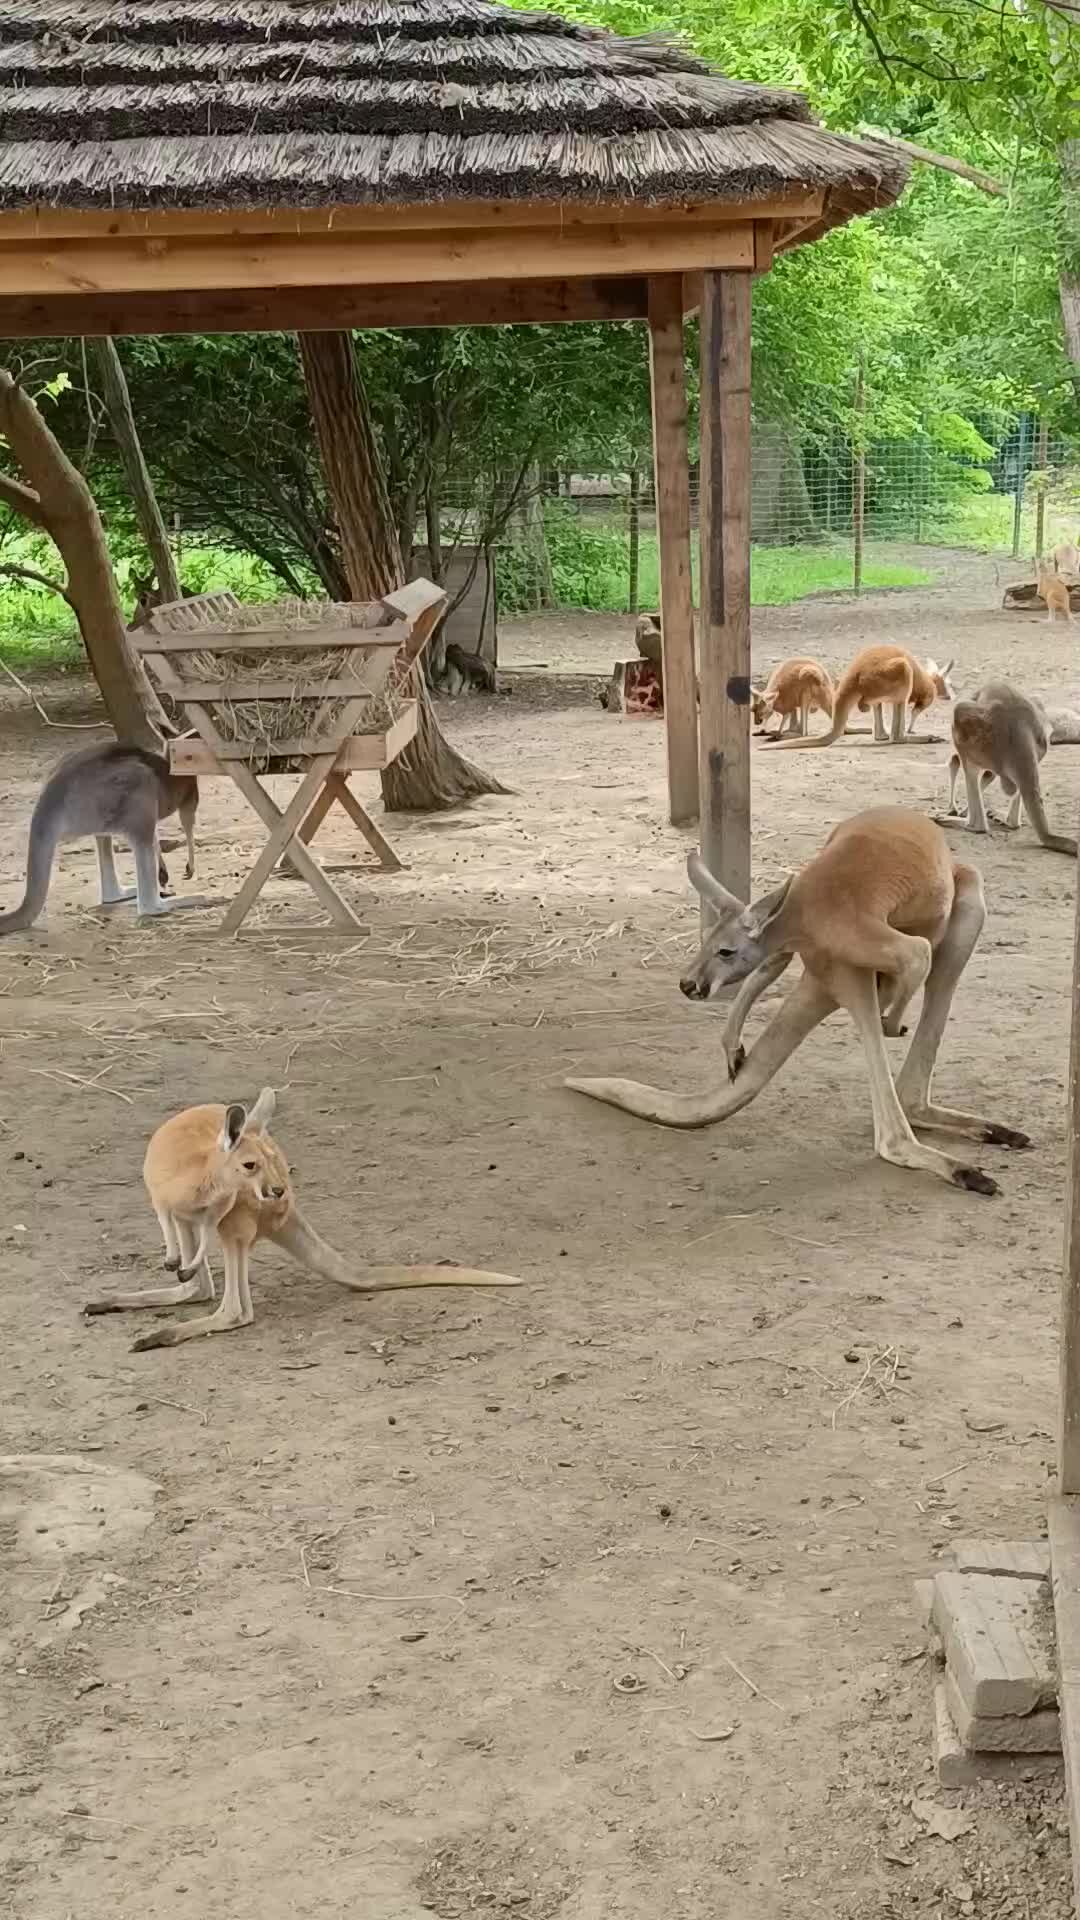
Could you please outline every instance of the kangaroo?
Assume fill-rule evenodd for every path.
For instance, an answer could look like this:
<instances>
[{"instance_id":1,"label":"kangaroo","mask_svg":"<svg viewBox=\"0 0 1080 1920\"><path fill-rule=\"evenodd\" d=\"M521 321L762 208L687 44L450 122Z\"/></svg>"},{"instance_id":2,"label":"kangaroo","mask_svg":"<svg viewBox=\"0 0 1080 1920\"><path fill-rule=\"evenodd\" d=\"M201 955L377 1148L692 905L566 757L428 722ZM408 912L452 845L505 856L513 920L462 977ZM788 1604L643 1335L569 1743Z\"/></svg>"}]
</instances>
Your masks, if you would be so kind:
<instances>
[{"instance_id":1,"label":"kangaroo","mask_svg":"<svg viewBox=\"0 0 1080 1920\"><path fill-rule=\"evenodd\" d=\"M635 627L635 642L638 653L658 666L662 665L662 628L659 614L643 614L638 617Z\"/></svg>"},{"instance_id":2,"label":"kangaroo","mask_svg":"<svg viewBox=\"0 0 1080 1920\"><path fill-rule=\"evenodd\" d=\"M157 1329L135 1341L133 1351L176 1345L199 1336L249 1326L254 1318L248 1271L250 1249L259 1238L268 1238L315 1275L360 1292L451 1286L518 1287L522 1281L509 1275L447 1265L373 1266L358 1275L312 1228L297 1208L286 1157L266 1129L274 1109L274 1090L265 1088L248 1115L241 1106L208 1105L187 1109L164 1122L150 1139L143 1173L166 1240L166 1267L178 1273L177 1285L146 1290L112 1292L86 1305L87 1315L214 1300L214 1283L202 1236L197 1243L193 1223L201 1215L205 1225L212 1207L224 1258L225 1282L222 1301L210 1315ZM218 1213L223 1154L225 1177L237 1181L230 1203ZM170 1239L166 1218L173 1222L179 1260Z\"/></svg>"},{"instance_id":3,"label":"kangaroo","mask_svg":"<svg viewBox=\"0 0 1080 1920\"><path fill-rule=\"evenodd\" d=\"M942 826L961 826L975 834L989 831L982 790L996 777L1012 803L1005 824L1010 830L1018 827L1024 807L1041 844L1049 850L1077 856L1077 840L1050 832L1037 771L1050 743L1050 722L1044 706L1005 682L991 682L980 689L973 699L960 701L954 706L952 732L954 750L949 760L950 788L947 814L934 816ZM966 785L968 806L967 816L959 816L955 801L957 782L962 769Z\"/></svg>"},{"instance_id":4,"label":"kangaroo","mask_svg":"<svg viewBox=\"0 0 1080 1920\"><path fill-rule=\"evenodd\" d=\"M1055 546L1051 555L1053 568L1058 574L1080 577L1080 548L1068 539Z\"/></svg>"},{"instance_id":5,"label":"kangaroo","mask_svg":"<svg viewBox=\"0 0 1080 1920\"><path fill-rule=\"evenodd\" d=\"M882 644L861 649L844 672L835 688L832 723L828 731L812 738L784 739L782 750L828 747L843 735L850 714L857 706L860 711L873 710L874 738L876 744L899 744L909 737L918 715L932 706L937 698L950 701L956 696L949 677L954 663L951 659L943 669L929 658L923 666L911 653L898 645ZM892 705L891 733L886 732L883 713L884 704ZM913 709L910 727L907 720L907 708Z\"/></svg>"},{"instance_id":6,"label":"kangaroo","mask_svg":"<svg viewBox=\"0 0 1080 1920\"><path fill-rule=\"evenodd\" d=\"M171 774L165 758L136 747L112 743L84 748L65 757L45 782L34 808L30 823L25 890L21 905L0 917L0 935L30 927L39 917L47 899L56 849L60 843L93 835L96 839L101 906L109 907L136 899L139 915L162 915L174 909L205 904L198 898L162 898L169 877L156 839L159 821L178 811L188 848L186 877L195 876L194 828L198 798L197 780ZM120 888L113 857L113 834L123 835L133 847L137 888Z\"/></svg>"},{"instance_id":7,"label":"kangaroo","mask_svg":"<svg viewBox=\"0 0 1080 1920\"><path fill-rule=\"evenodd\" d=\"M792 657L779 664L773 671L763 690L751 687L754 725L764 732L766 738L777 738L783 732L786 718L788 733L808 736L810 713L815 710L825 713L831 722L833 714L834 690L829 674L815 659L808 657ZM780 717L780 727L773 736L765 732L769 719L775 714Z\"/></svg>"},{"instance_id":8,"label":"kangaroo","mask_svg":"<svg viewBox=\"0 0 1080 1920\"><path fill-rule=\"evenodd\" d=\"M1047 624L1053 624L1056 613L1061 613L1068 623L1072 623L1070 590L1068 584L1060 577L1055 563L1049 566L1036 555L1035 564L1037 575L1037 593L1047 606Z\"/></svg>"},{"instance_id":9,"label":"kangaroo","mask_svg":"<svg viewBox=\"0 0 1080 1920\"><path fill-rule=\"evenodd\" d=\"M490 664L477 653L468 651L456 643L452 642L446 646L444 654L444 680L447 693L452 697L456 697L467 687L492 694L497 691L496 675Z\"/></svg>"},{"instance_id":10,"label":"kangaroo","mask_svg":"<svg viewBox=\"0 0 1080 1920\"><path fill-rule=\"evenodd\" d=\"M1050 727L1049 741L1051 746L1063 744L1080 745L1080 708L1054 705L1045 701L1038 702L1045 713Z\"/></svg>"},{"instance_id":11,"label":"kangaroo","mask_svg":"<svg viewBox=\"0 0 1080 1920\"><path fill-rule=\"evenodd\" d=\"M688 877L716 918L680 988L689 999L707 1001L733 982L745 983L731 1010L726 1031L730 1086L715 1094L677 1095L624 1079L569 1079L566 1086L655 1123L693 1129L725 1119L754 1100L811 1031L842 1005L855 1021L869 1070L876 1154L897 1166L928 1172L976 1194L994 1195L998 1184L982 1170L918 1143L912 1128L941 1131L1016 1149L1031 1145L1027 1135L995 1121L932 1104L931 1079L955 990L986 919L981 879L976 869L953 860L941 829L923 815L900 808L877 808L840 822L815 858L772 892L746 906L710 875L697 851L688 856ZM764 1032L744 1056L737 1040L748 1009L797 953L804 973ZM903 1066L894 1083L882 1037L903 1034L902 1015L921 986L925 989L919 1020Z\"/></svg>"}]
</instances>

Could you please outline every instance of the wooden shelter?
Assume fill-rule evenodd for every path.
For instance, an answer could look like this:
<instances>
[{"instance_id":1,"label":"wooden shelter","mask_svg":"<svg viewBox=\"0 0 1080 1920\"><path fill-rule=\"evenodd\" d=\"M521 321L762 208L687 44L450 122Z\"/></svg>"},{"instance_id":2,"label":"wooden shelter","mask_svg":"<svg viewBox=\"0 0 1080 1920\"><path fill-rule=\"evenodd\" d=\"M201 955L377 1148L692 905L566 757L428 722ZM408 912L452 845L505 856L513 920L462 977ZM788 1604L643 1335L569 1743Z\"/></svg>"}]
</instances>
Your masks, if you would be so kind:
<instances>
[{"instance_id":1,"label":"wooden shelter","mask_svg":"<svg viewBox=\"0 0 1080 1920\"><path fill-rule=\"evenodd\" d=\"M628 38L479 0L2 0L0 29L0 336L33 336L643 319L650 326L671 819L689 822L700 810L704 856L729 887L745 896L749 880L749 568L750 286L779 252L899 197L910 163L892 147L823 131L799 94L731 81L666 37ZM700 724L695 699L683 314L701 306L701 523Z\"/></svg>"}]
</instances>

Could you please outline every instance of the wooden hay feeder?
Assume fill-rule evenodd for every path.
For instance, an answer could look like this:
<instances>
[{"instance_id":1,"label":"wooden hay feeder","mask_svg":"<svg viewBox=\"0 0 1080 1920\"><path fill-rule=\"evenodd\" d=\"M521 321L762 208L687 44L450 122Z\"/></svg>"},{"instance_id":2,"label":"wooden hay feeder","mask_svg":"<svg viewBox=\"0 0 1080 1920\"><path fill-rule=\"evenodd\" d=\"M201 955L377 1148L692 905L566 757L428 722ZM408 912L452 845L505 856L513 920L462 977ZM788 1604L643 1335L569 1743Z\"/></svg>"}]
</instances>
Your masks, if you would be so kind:
<instances>
[{"instance_id":1,"label":"wooden hay feeder","mask_svg":"<svg viewBox=\"0 0 1080 1920\"><path fill-rule=\"evenodd\" d=\"M281 858L306 880L335 924L355 933L361 923L308 847L335 801L345 810L386 871L398 870L401 862L348 786L349 774L386 768L414 738L419 724L418 701L407 693L413 671L447 601L444 591L420 579L378 603L286 602L244 607L231 593L208 594L164 605L131 637L156 682L181 711L196 736L169 741L168 760L175 774L231 778L269 831L265 845L222 921L222 931L236 930ZM261 782L265 775L301 774L293 799L282 812Z\"/></svg>"}]
</instances>

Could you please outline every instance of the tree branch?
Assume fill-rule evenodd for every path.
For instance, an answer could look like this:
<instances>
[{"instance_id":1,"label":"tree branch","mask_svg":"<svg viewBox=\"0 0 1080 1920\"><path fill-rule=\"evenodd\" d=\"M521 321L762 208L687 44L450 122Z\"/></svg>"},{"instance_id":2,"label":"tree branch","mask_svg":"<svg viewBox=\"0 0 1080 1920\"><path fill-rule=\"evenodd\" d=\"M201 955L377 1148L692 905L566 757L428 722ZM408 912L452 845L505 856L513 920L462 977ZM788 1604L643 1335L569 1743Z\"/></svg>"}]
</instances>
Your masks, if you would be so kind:
<instances>
[{"instance_id":1,"label":"tree branch","mask_svg":"<svg viewBox=\"0 0 1080 1920\"><path fill-rule=\"evenodd\" d=\"M67 587L32 568L13 563L0 563L0 575L23 580L44 588L61 596L73 611L77 612L75 604Z\"/></svg>"},{"instance_id":2,"label":"tree branch","mask_svg":"<svg viewBox=\"0 0 1080 1920\"><path fill-rule=\"evenodd\" d=\"M864 125L859 130L862 135L882 145L897 149L917 161L951 173L973 184L989 195L1004 196L1007 192L1006 186L994 177L951 156L944 155L889 133Z\"/></svg>"},{"instance_id":3,"label":"tree branch","mask_svg":"<svg viewBox=\"0 0 1080 1920\"><path fill-rule=\"evenodd\" d=\"M40 498L36 492L10 476L0 473L0 500L41 529L47 531L47 524L41 508Z\"/></svg>"}]
</instances>

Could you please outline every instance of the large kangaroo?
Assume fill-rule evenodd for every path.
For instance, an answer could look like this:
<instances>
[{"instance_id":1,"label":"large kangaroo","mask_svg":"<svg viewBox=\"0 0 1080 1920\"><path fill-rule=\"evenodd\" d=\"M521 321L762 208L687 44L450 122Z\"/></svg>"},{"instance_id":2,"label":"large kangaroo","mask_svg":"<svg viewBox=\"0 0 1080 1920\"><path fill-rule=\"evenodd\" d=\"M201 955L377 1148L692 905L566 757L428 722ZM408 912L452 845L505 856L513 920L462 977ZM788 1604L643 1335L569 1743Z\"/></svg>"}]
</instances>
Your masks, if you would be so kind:
<instances>
[{"instance_id":1,"label":"large kangaroo","mask_svg":"<svg viewBox=\"0 0 1080 1920\"><path fill-rule=\"evenodd\" d=\"M254 1318L248 1270L250 1249L258 1239L267 1238L290 1254L299 1264L320 1277L360 1292L413 1288L469 1286L520 1286L521 1280L502 1274L446 1265L375 1266L356 1272L310 1225L297 1209L286 1158L266 1130L275 1106L274 1090L264 1087L250 1113L216 1104L187 1109L165 1121L151 1138L144 1161L144 1179L165 1238L167 1269L179 1272L177 1284L149 1290L112 1292L86 1305L88 1315L215 1299L210 1264L196 1244L193 1219L205 1212L207 1192L220 1186L220 1168L235 1150L240 1165L229 1170L238 1187L232 1204L215 1222L224 1257L225 1281L222 1301L212 1314L156 1329L134 1342L133 1352L174 1345L200 1336L250 1325Z\"/></svg>"},{"instance_id":2,"label":"large kangaroo","mask_svg":"<svg viewBox=\"0 0 1080 1920\"><path fill-rule=\"evenodd\" d=\"M0 916L0 935L31 927L42 912L48 895L56 849L62 842L96 837L101 906L112 906L135 899L139 914L158 916L179 908L206 904L199 898L163 898L161 889L169 883L157 840L158 822L179 812L188 848L187 878L195 873L194 827L198 800L197 780L172 774L164 757L142 749L113 742L81 749L65 757L46 780L33 810L30 824L24 897L17 909ZM113 858L113 835L125 837L134 851L137 884L133 890L120 887Z\"/></svg>"}]
</instances>

